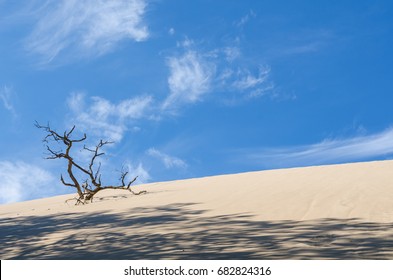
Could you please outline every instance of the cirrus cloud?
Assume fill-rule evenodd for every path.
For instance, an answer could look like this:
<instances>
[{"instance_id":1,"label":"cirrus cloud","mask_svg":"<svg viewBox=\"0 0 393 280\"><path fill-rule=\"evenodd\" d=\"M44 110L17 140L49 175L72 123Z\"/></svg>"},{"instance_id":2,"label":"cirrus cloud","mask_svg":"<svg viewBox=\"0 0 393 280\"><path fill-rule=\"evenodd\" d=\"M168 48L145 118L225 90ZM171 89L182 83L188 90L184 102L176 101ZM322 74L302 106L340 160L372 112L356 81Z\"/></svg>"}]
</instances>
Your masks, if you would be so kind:
<instances>
[{"instance_id":1,"label":"cirrus cloud","mask_svg":"<svg viewBox=\"0 0 393 280\"><path fill-rule=\"evenodd\" d=\"M12 162L8 161L0 161L0 204L16 202L27 199L37 198L49 194L54 193L54 190L50 187L55 181L54 176L47 171L37 166L21 161Z\"/></svg>"},{"instance_id":2,"label":"cirrus cloud","mask_svg":"<svg viewBox=\"0 0 393 280\"><path fill-rule=\"evenodd\" d=\"M110 1L100 0L51 0L44 2L40 2L32 12L38 21L33 25L33 29L27 40L27 47L31 52L39 54L43 59L44 62L50 62L60 54L66 52L75 56L98 56L106 53L112 50L121 40L130 39L138 42L147 39L149 35L148 29L143 20L147 4L144 0L114 0Z\"/></svg>"},{"instance_id":3,"label":"cirrus cloud","mask_svg":"<svg viewBox=\"0 0 393 280\"><path fill-rule=\"evenodd\" d=\"M165 109L169 107L183 103L193 103L201 99L202 95L210 91L212 78L214 74L214 66L208 62L198 53L195 51L189 50L182 56L168 58L168 65L170 72L168 83L170 91L169 95L163 104L163 108Z\"/></svg>"},{"instance_id":4,"label":"cirrus cloud","mask_svg":"<svg viewBox=\"0 0 393 280\"><path fill-rule=\"evenodd\" d=\"M239 47L232 46L205 51L198 50L194 41L187 38L176 45L185 50L179 54L171 56L167 58L167 65L169 69L168 85L169 89L169 93L162 106L163 111L170 109L176 109L182 105L195 103L202 100L209 94L214 92L219 93L234 93L242 99L250 99L259 97L269 92L273 92L274 85L270 80L270 75L271 69L269 65L265 65L259 64L256 70L253 67L242 65L241 60L241 51Z\"/></svg>"},{"instance_id":5,"label":"cirrus cloud","mask_svg":"<svg viewBox=\"0 0 393 280\"><path fill-rule=\"evenodd\" d=\"M151 96L140 96L123 100L116 104L104 98L96 96L91 97L86 101L86 95L82 92L73 92L69 97L67 101L68 106L72 113L72 120L77 123L79 129L92 132L95 136L102 137L109 140L117 142L121 141L125 132L129 129L127 124L147 116L153 99Z\"/></svg>"},{"instance_id":6,"label":"cirrus cloud","mask_svg":"<svg viewBox=\"0 0 393 280\"><path fill-rule=\"evenodd\" d=\"M362 160L369 160L373 158L384 157L393 155L393 128L391 127L381 132L364 136L359 136L351 138L341 139L326 139L319 143L308 145L283 148L276 148L254 149L246 151L242 151L242 155L247 161L255 163L266 164L272 167L283 167L304 166L320 164L324 164L339 163Z\"/></svg>"},{"instance_id":7,"label":"cirrus cloud","mask_svg":"<svg viewBox=\"0 0 393 280\"><path fill-rule=\"evenodd\" d=\"M172 156L169 155L158 150L154 148L151 148L147 150L147 153L148 155L156 158L163 162L164 166L168 169L175 167L182 168L186 168L187 166L186 162L179 158Z\"/></svg>"},{"instance_id":8,"label":"cirrus cloud","mask_svg":"<svg viewBox=\"0 0 393 280\"><path fill-rule=\"evenodd\" d=\"M4 108L10 112L13 116L15 116L17 115L13 104L12 102L12 98L14 94L13 89L7 86L2 86L4 87L0 88L0 101L2 101Z\"/></svg>"}]
</instances>

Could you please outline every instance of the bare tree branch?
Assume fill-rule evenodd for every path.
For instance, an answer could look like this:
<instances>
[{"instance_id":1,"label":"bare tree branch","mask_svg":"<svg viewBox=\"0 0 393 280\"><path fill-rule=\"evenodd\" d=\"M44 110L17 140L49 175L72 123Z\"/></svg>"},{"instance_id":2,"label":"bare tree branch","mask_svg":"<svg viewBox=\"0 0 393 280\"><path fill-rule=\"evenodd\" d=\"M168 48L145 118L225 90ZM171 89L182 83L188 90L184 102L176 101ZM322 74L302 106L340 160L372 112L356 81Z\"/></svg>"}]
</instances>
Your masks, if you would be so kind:
<instances>
[{"instance_id":1,"label":"bare tree branch","mask_svg":"<svg viewBox=\"0 0 393 280\"><path fill-rule=\"evenodd\" d=\"M42 141L45 143L49 143L49 139L59 143L63 143L65 146L65 152L53 150L49 145L46 145L46 148L49 153L48 159L53 159L64 158L67 162L67 173L72 182L73 183L66 182L62 175L60 176L60 180L64 185L76 188L79 197L76 200L76 204L84 204L89 201L91 202L95 194L104 189L117 189L128 190L136 196L147 192L145 191L135 192L130 189L131 184L135 182L138 177L137 176L126 184L125 180L128 172L123 171L121 174L121 181L122 185L118 186L108 185L102 186L101 177L101 161L95 169L97 157L98 158L106 153L99 151L102 147L108 144L112 144L114 142L100 140L100 142L96 145L94 149L83 146L83 149L93 153L89 163L88 168L84 168L80 164L76 163L70 153L74 143L82 142L87 139L86 133L80 138L73 139L72 134L75 130L75 125L68 131L64 131L63 135L58 134L55 130L51 129L49 123L45 126L41 125L37 122L35 122L35 126L40 129L43 129L47 134ZM82 184L77 178L74 173L74 167L89 177L90 178L84 180Z\"/></svg>"},{"instance_id":2,"label":"bare tree branch","mask_svg":"<svg viewBox=\"0 0 393 280\"><path fill-rule=\"evenodd\" d=\"M137 180L138 176L135 177L135 178L128 183L127 188L128 190L130 188L131 184L135 182Z\"/></svg>"},{"instance_id":3,"label":"bare tree branch","mask_svg":"<svg viewBox=\"0 0 393 280\"><path fill-rule=\"evenodd\" d=\"M60 179L63 184L67 186L75 187L75 185L70 183L65 182L65 181L62 175L61 174L61 178Z\"/></svg>"}]
</instances>

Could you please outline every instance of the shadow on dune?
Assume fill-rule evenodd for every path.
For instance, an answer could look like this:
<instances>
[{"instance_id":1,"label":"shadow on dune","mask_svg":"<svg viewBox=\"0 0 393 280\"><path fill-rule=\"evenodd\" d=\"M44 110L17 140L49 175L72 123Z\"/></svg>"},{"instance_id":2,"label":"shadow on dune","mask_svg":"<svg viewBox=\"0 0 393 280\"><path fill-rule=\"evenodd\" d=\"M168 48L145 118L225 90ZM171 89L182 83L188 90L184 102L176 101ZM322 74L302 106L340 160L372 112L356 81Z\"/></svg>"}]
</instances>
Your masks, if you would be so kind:
<instances>
[{"instance_id":1,"label":"shadow on dune","mask_svg":"<svg viewBox=\"0 0 393 280\"><path fill-rule=\"evenodd\" d=\"M0 259L7 259L393 259L393 224L381 224L364 222L354 219L345 220L327 219L300 222L296 221L252 221L248 215L232 215L205 217L204 211L192 210L190 204L176 204L158 208L132 208L128 212L116 213L104 212L60 214L1 219L0 224Z\"/></svg>"}]
</instances>

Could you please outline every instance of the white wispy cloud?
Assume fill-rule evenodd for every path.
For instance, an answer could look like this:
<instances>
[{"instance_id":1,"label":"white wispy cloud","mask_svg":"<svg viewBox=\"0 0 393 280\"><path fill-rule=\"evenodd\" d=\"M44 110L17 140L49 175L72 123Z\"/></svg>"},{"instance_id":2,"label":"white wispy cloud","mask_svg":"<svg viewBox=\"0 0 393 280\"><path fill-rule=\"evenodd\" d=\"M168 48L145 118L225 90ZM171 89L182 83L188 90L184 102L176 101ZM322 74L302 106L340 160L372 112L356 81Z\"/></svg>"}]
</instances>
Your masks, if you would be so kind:
<instances>
[{"instance_id":1,"label":"white wispy cloud","mask_svg":"<svg viewBox=\"0 0 393 280\"><path fill-rule=\"evenodd\" d=\"M175 30L172 26L168 31L169 36L170 35L174 35L175 34Z\"/></svg>"},{"instance_id":2,"label":"white wispy cloud","mask_svg":"<svg viewBox=\"0 0 393 280\"><path fill-rule=\"evenodd\" d=\"M143 17L146 11L147 2L143 0L113 0L109 1L103 0L50 0L42 2L37 2L37 6L32 12L37 20L33 27L33 31L27 39L27 46L29 50L42 56L45 61L49 62L61 53L66 52L76 56L94 56L101 55L110 51L123 39L130 39L136 41L142 41L147 39L149 35L148 29L144 21Z\"/></svg>"},{"instance_id":3,"label":"white wispy cloud","mask_svg":"<svg viewBox=\"0 0 393 280\"><path fill-rule=\"evenodd\" d=\"M217 75L215 78L216 89L222 91L235 93L238 99L242 100L247 100L260 97L268 93L272 93L275 87L270 78L271 68L267 65L260 65L255 69L251 69L251 67L241 67L234 64L234 66L231 59L230 64L224 65L220 71L217 71ZM234 59L239 55L235 53ZM224 50L224 54L228 51Z\"/></svg>"},{"instance_id":4,"label":"white wispy cloud","mask_svg":"<svg viewBox=\"0 0 393 280\"><path fill-rule=\"evenodd\" d=\"M270 72L270 67L260 67L258 73L254 76L248 69L238 70L236 79L233 83L233 86L241 90L246 90L250 88L253 88L265 82L267 79Z\"/></svg>"},{"instance_id":5,"label":"white wispy cloud","mask_svg":"<svg viewBox=\"0 0 393 280\"><path fill-rule=\"evenodd\" d=\"M227 47L223 48L223 52L225 55L225 57L228 62L232 62L241 56L241 51L239 47L233 46L229 46L231 47Z\"/></svg>"},{"instance_id":6,"label":"white wispy cloud","mask_svg":"<svg viewBox=\"0 0 393 280\"><path fill-rule=\"evenodd\" d=\"M87 98L85 93L79 92L74 92L68 98L67 103L72 113L72 120L77 124L79 129L91 132L98 137L102 137L108 140L117 142L121 140L125 132L130 128L134 127L133 125L129 125L134 121L148 116L153 99L151 96L140 96L123 100L116 104L104 98L95 96Z\"/></svg>"},{"instance_id":7,"label":"white wispy cloud","mask_svg":"<svg viewBox=\"0 0 393 280\"><path fill-rule=\"evenodd\" d=\"M195 51L189 50L183 55L169 58L167 63L170 71L168 82L170 92L169 95L163 104L163 108L165 109L169 107L176 106L185 103L193 103L200 100L203 95L210 91L212 78L215 70L214 65L210 63L201 55Z\"/></svg>"},{"instance_id":8,"label":"white wispy cloud","mask_svg":"<svg viewBox=\"0 0 393 280\"><path fill-rule=\"evenodd\" d=\"M2 86L4 87L0 88L0 100L2 101L4 108L10 112L13 116L16 116L16 111L13 105L12 98L13 94L12 88L11 88L7 86Z\"/></svg>"},{"instance_id":9,"label":"white wispy cloud","mask_svg":"<svg viewBox=\"0 0 393 280\"><path fill-rule=\"evenodd\" d=\"M235 21L234 25L238 27L242 27L249 22L249 20L256 17L256 13L254 11L250 10L247 14L243 16L240 20L236 21Z\"/></svg>"},{"instance_id":10,"label":"white wispy cloud","mask_svg":"<svg viewBox=\"0 0 393 280\"><path fill-rule=\"evenodd\" d=\"M169 90L169 94L162 106L163 110L170 108L175 109L184 104L191 104L203 100L209 93L216 92L227 92L236 93L240 98L247 99L259 97L270 91L274 88L274 84L269 80L271 70L268 65L258 65L256 71L249 66L241 66L238 60L241 58L241 49L237 46L229 46L208 51L202 51L197 49L198 45L192 40L188 38L177 43L177 47L185 49L182 53L167 58L167 63L169 70L168 84Z\"/></svg>"},{"instance_id":11,"label":"white wispy cloud","mask_svg":"<svg viewBox=\"0 0 393 280\"><path fill-rule=\"evenodd\" d=\"M325 51L327 49L341 38L332 30L315 28L317 29L312 29L300 30L294 34L287 37L283 42L278 45L273 45L267 50L267 54L271 57L293 56L314 54Z\"/></svg>"},{"instance_id":12,"label":"white wispy cloud","mask_svg":"<svg viewBox=\"0 0 393 280\"><path fill-rule=\"evenodd\" d=\"M305 43L301 45L289 46L280 50L283 55L295 55L309 53L317 52L323 45L323 42L319 41L315 41L313 42Z\"/></svg>"},{"instance_id":13,"label":"white wispy cloud","mask_svg":"<svg viewBox=\"0 0 393 280\"><path fill-rule=\"evenodd\" d=\"M365 136L361 136L350 138L332 140L328 139L316 144L302 146L273 149L259 149L247 152L246 158L254 163L258 163L275 167L281 167L298 166L319 164L332 163L339 163L351 161L364 160L379 157L388 156L393 154L393 128L389 128L382 132Z\"/></svg>"},{"instance_id":14,"label":"white wispy cloud","mask_svg":"<svg viewBox=\"0 0 393 280\"><path fill-rule=\"evenodd\" d=\"M130 162L128 162L124 165L123 170L129 172L127 178L130 180L138 176L137 181L136 180L135 184L141 184L148 183L151 179L151 177L148 170L144 167L142 163L140 161L138 164L134 164Z\"/></svg>"},{"instance_id":15,"label":"white wispy cloud","mask_svg":"<svg viewBox=\"0 0 393 280\"><path fill-rule=\"evenodd\" d=\"M174 168L174 167L179 168L186 168L187 166L186 162L179 158L172 156L169 155L158 150L154 148L151 148L147 150L147 154L160 160L164 165L167 169Z\"/></svg>"},{"instance_id":16,"label":"white wispy cloud","mask_svg":"<svg viewBox=\"0 0 393 280\"><path fill-rule=\"evenodd\" d=\"M54 190L50 187L54 185L55 179L49 172L37 166L20 161L16 162L0 161L0 204L9 203L20 201L27 199L35 198L52 194Z\"/></svg>"}]
</instances>

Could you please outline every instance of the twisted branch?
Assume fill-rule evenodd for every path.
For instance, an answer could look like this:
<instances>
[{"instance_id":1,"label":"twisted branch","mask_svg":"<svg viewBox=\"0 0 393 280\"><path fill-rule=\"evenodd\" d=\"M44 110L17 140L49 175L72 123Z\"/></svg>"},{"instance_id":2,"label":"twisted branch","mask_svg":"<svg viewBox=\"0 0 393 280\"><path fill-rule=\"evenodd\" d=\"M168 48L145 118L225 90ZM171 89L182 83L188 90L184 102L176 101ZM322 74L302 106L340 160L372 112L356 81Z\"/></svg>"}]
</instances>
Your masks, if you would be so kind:
<instances>
[{"instance_id":1,"label":"twisted branch","mask_svg":"<svg viewBox=\"0 0 393 280\"><path fill-rule=\"evenodd\" d=\"M125 179L128 173L123 171L120 178L122 185L117 186L107 185L102 187L101 176L101 162L98 163L98 167L95 170L96 159L105 154L104 152L100 152L100 149L107 144L111 144L114 142L100 140L100 142L96 145L94 149L89 148L84 145L83 149L93 153L89 163L88 168L84 168L80 164L76 163L70 154L71 149L74 143L78 143L86 140L87 137L85 133L82 138L72 139L71 137L75 129L75 125L68 131L64 131L63 135L58 134L56 131L51 129L49 122L46 126L40 125L37 121L35 124L36 128L42 129L48 133L44 138L42 142L47 143L52 140L58 143L62 143L66 146L65 151L55 151L47 144L46 145L46 149L49 153L48 159L54 159L63 158L67 160L67 172L72 183L65 181L61 173L60 180L64 185L76 188L79 197L76 200L76 204L84 204L88 201L92 201L95 194L104 189L117 189L128 190L136 196L147 192L145 191L135 192L130 189L131 184L135 182L138 177L137 176L126 184ZM74 167L89 177L81 184L74 174Z\"/></svg>"}]
</instances>

